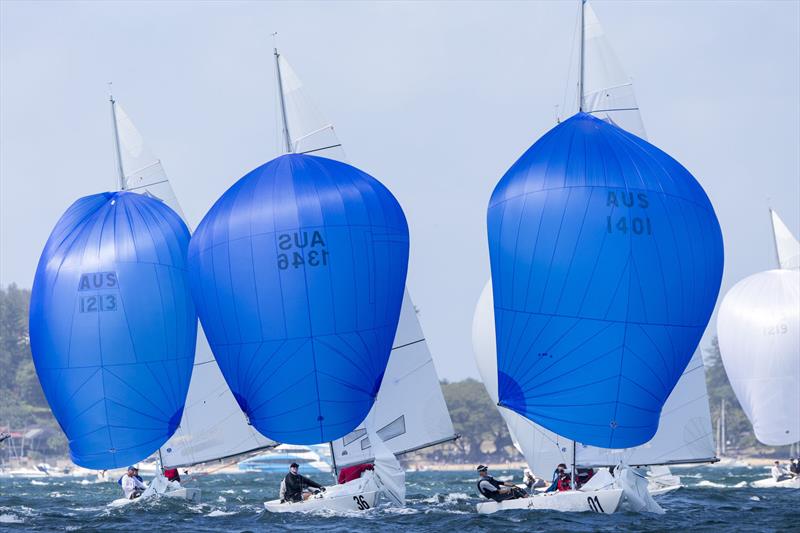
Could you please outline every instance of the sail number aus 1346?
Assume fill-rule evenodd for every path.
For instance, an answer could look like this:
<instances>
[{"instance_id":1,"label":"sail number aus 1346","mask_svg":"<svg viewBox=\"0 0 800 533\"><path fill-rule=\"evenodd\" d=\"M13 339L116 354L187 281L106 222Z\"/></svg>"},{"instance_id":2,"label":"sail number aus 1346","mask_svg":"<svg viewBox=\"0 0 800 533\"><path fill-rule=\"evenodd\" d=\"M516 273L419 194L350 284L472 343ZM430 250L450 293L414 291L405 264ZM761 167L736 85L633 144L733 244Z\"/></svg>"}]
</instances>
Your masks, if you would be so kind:
<instances>
[{"instance_id":1,"label":"sail number aus 1346","mask_svg":"<svg viewBox=\"0 0 800 533\"><path fill-rule=\"evenodd\" d=\"M277 254L277 265L282 270L287 270L290 266L296 269L305 266L314 267L327 266L329 261L329 255L323 233L317 230L312 231L298 231L280 234L277 239L278 248L285 252Z\"/></svg>"}]
</instances>

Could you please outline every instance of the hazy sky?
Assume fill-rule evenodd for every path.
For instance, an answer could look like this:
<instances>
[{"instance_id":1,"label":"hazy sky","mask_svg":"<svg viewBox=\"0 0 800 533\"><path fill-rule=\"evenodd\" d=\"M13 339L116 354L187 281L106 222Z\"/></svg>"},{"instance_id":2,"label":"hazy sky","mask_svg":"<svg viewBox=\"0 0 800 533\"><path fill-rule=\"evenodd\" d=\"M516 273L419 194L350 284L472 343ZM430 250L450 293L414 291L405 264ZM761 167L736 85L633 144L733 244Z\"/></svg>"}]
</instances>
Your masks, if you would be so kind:
<instances>
[{"instance_id":1,"label":"hazy sky","mask_svg":"<svg viewBox=\"0 0 800 533\"><path fill-rule=\"evenodd\" d=\"M441 376L453 380L476 375L469 335L474 305L489 274L485 214L490 193L500 177L528 146L554 125L554 106L563 102L578 7L577 1L541 2L312 3L188 2L3 2L0 8L0 283L30 287L40 251L57 219L76 198L116 187L106 83L113 80L115 95L163 162L189 221L195 225L218 196L242 175L278 154L271 32L279 31L279 45L321 110L335 125L352 163L385 182L403 205L411 229L412 249L408 283ZM634 81L649 140L678 159L699 179L711 198L723 228L726 258L723 292L744 276L776 265L766 206L773 205L796 235L800 232L800 2L614 2L598 0L592 3L621 62Z\"/></svg>"}]
</instances>

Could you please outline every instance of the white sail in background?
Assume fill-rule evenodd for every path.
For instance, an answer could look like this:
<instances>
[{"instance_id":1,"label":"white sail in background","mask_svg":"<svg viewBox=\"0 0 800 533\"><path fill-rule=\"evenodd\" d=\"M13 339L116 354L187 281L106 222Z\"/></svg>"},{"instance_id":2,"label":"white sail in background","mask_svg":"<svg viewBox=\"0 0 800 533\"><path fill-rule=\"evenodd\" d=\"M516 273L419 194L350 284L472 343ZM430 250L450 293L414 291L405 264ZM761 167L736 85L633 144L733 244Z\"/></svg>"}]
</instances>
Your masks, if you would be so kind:
<instances>
[{"instance_id":1,"label":"white sail in background","mask_svg":"<svg viewBox=\"0 0 800 533\"><path fill-rule=\"evenodd\" d=\"M742 407L753 426L756 438L768 446L786 445L800 441L800 270L785 270L781 269L762 272L749 276L730 289L722 301L717 318L717 329L722 360L731 385Z\"/></svg>"},{"instance_id":2,"label":"white sail in background","mask_svg":"<svg viewBox=\"0 0 800 533\"><path fill-rule=\"evenodd\" d=\"M402 454L457 438L443 397L434 364L407 290L404 297L399 324L392 351L377 398L368 418L373 420L375 430L387 447L395 454ZM371 447L365 422L348 435L333 442L332 446L336 467L342 467L372 461L374 453Z\"/></svg>"},{"instance_id":3,"label":"white sail in background","mask_svg":"<svg viewBox=\"0 0 800 533\"><path fill-rule=\"evenodd\" d=\"M370 414L378 434L393 453L401 454L452 440L456 437L443 395L436 370L418 319L415 307L406 287L398 327L391 353L380 389ZM276 51L279 78L282 83L289 142L294 152L321 156L348 162L333 126L316 108L304 91L302 82L283 56ZM372 461L373 455L365 424L365 422L346 436L331 443L335 465L340 467Z\"/></svg>"},{"instance_id":4,"label":"white sail in background","mask_svg":"<svg viewBox=\"0 0 800 533\"><path fill-rule=\"evenodd\" d=\"M649 442L639 447L623 449L605 449L576 443L576 463L580 466L611 466L623 461L629 465L682 464L714 461L714 443L702 357L696 353L663 407L658 430ZM516 445L524 456L531 470L538 476L548 479L558 463L570 464L572 460L572 441L554 433L507 409L498 407L509 428ZM494 311L491 282L486 283L476 308L473 323L473 345L478 368L488 393L494 402L498 402Z\"/></svg>"},{"instance_id":5,"label":"white sail in background","mask_svg":"<svg viewBox=\"0 0 800 533\"><path fill-rule=\"evenodd\" d=\"M160 449L163 467L170 467L191 465L233 456L259 449L274 446L275 442L262 436L250 426L229 389L220 371L201 326L198 323L198 336L193 370L182 419L176 432ZM160 161L147 149L142 137L128 116L117 103L112 101L122 170L125 179L126 189L136 193L150 194L162 200L174 210L189 224L174 194Z\"/></svg>"},{"instance_id":6,"label":"white sail in background","mask_svg":"<svg viewBox=\"0 0 800 533\"><path fill-rule=\"evenodd\" d=\"M141 135L123 108L116 102L112 101L116 132L118 136L119 155L122 172L124 176L124 189L134 192L149 194L163 201L185 220L185 216L175 195L160 160L154 156L145 144Z\"/></svg>"},{"instance_id":7,"label":"white sail in background","mask_svg":"<svg viewBox=\"0 0 800 533\"><path fill-rule=\"evenodd\" d=\"M632 82L622 68L610 44L596 15L590 5L586 3L584 17L584 64L583 105L584 111L610 122L646 140L646 134L636 99Z\"/></svg>"},{"instance_id":8,"label":"white sail in background","mask_svg":"<svg viewBox=\"0 0 800 533\"><path fill-rule=\"evenodd\" d=\"M774 239L780 269L800 269L800 243L783 222L774 210L770 210Z\"/></svg>"}]
</instances>

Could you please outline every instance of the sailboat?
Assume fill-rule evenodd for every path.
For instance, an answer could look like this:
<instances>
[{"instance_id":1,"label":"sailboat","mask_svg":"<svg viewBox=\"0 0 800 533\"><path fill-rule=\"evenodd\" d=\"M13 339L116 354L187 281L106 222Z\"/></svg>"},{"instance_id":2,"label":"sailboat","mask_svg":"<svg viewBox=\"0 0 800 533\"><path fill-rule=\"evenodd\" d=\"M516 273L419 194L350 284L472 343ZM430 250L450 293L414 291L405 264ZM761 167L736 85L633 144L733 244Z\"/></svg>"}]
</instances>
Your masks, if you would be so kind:
<instances>
[{"instance_id":1,"label":"sailboat","mask_svg":"<svg viewBox=\"0 0 800 533\"><path fill-rule=\"evenodd\" d=\"M656 435L644 446L622 449L607 449L580 444L576 446L576 463L583 467L613 466L622 461L632 466L660 466L651 470L649 490L654 497L680 489L680 479L670 473L667 465L709 463L716 461L703 362L699 351L693 357L664 406ZM587 112L630 131L643 139L647 138L632 84L618 61L590 4L585 4L584 11L585 74L583 88L584 107ZM508 427L516 447L525 458L531 471L541 478L548 479L556 463L571 463L572 441L547 430L511 410L497 407ZM475 311L473 322L473 346L479 371L493 402L498 402L495 340L491 280L485 285Z\"/></svg>"},{"instance_id":2,"label":"sailboat","mask_svg":"<svg viewBox=\"0 0 800 533\"><path fill-rule=\"evenodd\" d=\"M596 457L580 464L608 465L635 453L647 454L647 443L656 433L667 399L689 363L713 308L721 277L722 252L720 228L708 199L693 177L666 154L615 125L619 118L639 118L631 83L592 87L585 82L585 53L591 42L605 44L595 16L581 2L580 112L546 134L512 167L495 190L488 215L493 284L485 293L493 293L496 325L497 372L486 389L497 387L498 404L548 431L529 431L531 424L509 423L516 438L530 439L532 456L547 449L572 457L572 472L577 471L579 451L596 450ZM557 508L561 510L596 510L575 498L576 505L551 503L535 496L526 500L479 504L479 513L512 508ZM696 231L703 250L679 249L677 243L666 244L664 230L651 231L653 222L680 234ZM685 219L676 222L670 202L682 197L696 199L698 227ZM682 308L682 296L662 290L667 277L670 285L685 292L703 278L705 290L694 294L693 311ZM660 198L662 181L669 181L676 198ZM701 440L709 441L710 423L691 432ZM679 272L669 270L673 256L685 263ZM595 46L607 60L611 48ZM632 167L624 160L635 152L637 161ZM580 490L598 488L594 478ZM620 280L627 277L629 288L620 290ZM494 336L494 330L483 326L483 335ZM613 163L602 154L607 150L614 154ZM618 202L618 194L629 195L625 202ZM587 99L599 108L587 107Z\"/></svg>"},{"instance_id":3,"label":"sailboat","mask_svg":"<svg viewBox=\"0 0 800 533\"><path fill-rule=\"evenodd\" d=\"M250 426L229 389L219 369L202 328L198 325L196 352L186 400L180 422L172 437L158 449L158 459L162 468L185 468L219 461L235 461L238 457L276 446L276 442L263 436ZM115 146L117 153L118 169L127 190L159 199L178 213L191 230L192 225L186 218L161 161L149 148L140 132L122 106L112 96L111 105ZM199 500L201 493L200 488L183 488L190 500ZM155 474L158 478L161 474L160 467Z\"/></svg>"},{"instance_id":4,"label":"sailboat","mask_svg":"<svg viewBox=\"0 0 800 533\"><path fill-rule=\"evenodd\" d=\"M176 431L181 417L194 361L197 319L188 284L187 250L190 234L177 212L151 195L139 195L129 190L116 142L118 190L78 199L58 221L42 253L32 291L30 318L31 345L38 376L54 415L68 439L73 462L87 468L101 470L120 468L147 458ZM186 497L186 490L173 495Z\"/></svg>"},{"instance_id":5,"label":"sailboat","mask_svg":"<svg viewBox=\"0 0 800 533\"><path fill-rule=\"evenodd\" d=\"M436 370L410 294L407 288L404 293L399 324L384 378L370 414L379 437L395 455L402 455L457 439L444 399ZM285 57L276 50L274 52L283 128L289 132L289 144L295 152L315 154L345 162L347 158L333 125L317 108L305 91L302 81ZM330 443L334 470L375 460L365 421L350 433Z\"/></svg>"},{"instance_id":6,"label":"sailboat","mask_svg":"<svg viewBox=\"0 0 800 533\"><path fill-rule=\"evenodd\" d=\"M800 304L800 243L787 228L776 212L770 211L778 268L757 273L740 281L729 290L721 304L717 321L717 328L722 361L732 387L760 442L772 446L795 445L800 439ZM752 486L800 488L800 476L780 481L771 478L755 481Z\"/></svg>"},{"instance_id":7,"label":"sailboat","mask_svg":"<svg viewBox=\"0 0 800 533\"><path fill-rule=\"evenodd\" d=\"M209 210L192 238L189 252L192 287L199 315L228 386L251 424L262 434L277 441L295 444L316 444L340 438L354 430L369 414L383 379L400 317L408 258L408 229L400 204L380 182L351 165L327 158L296 152L289 129L283 92L279 90L285 154L259 167L234 184ZM376 458L374 474L358 480L364 485L344 484L304 502L279 504L278 512L309 510L317 506L361 510L369 507L383 475L384 494L399 464L393 455L388 469ZM375 446L380 437L371 435ZM376 482L366 486L369 476Z\"/></svg>"}]
</instances>

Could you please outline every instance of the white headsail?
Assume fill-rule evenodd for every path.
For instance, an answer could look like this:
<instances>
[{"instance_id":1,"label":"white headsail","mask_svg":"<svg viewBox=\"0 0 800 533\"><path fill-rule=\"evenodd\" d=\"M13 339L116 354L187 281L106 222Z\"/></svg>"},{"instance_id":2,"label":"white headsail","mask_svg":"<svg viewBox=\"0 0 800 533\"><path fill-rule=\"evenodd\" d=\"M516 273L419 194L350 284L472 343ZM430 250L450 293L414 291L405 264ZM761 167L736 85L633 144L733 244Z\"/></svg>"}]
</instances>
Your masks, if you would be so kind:
<instances>
[{"instance_id":1,"label":"white headsail","mask_svg":"<svg viewBox=\"0 0 800 533\"><path fill-rule=\"evenodd\" d=\"M629 465L677 464L708 462L715 461L713 435L702 359L698 351L692 359L663 408L657 433L649 442L639 447L623 449L605 449L576 443L575 461L578 466L613 466L622 461ZM547 479L557 463L571 464L573 444L571 440L556 434L505 408L497 407L509 427L512 437L534 473ZM473 323L473 346L479 371L488 393L494 402L498 402L494 310L491 283L487 282L476 307Z\"/></svg>"},{"instance_id":2,"label":"white headsail","mask_svg":"<svg viewBox=\"0 0 800 533\"><path fill-rule=\"evenodd\" d=\"M198 335L194 367L184 410L179 427L173 437L161 447L161 459L164 467L186 466L229 457L272 446L277 443L264 437L250 426L229 389L219 369L202 328L198 324ZM115 143L118 149L120 172L124 176L125 190L152 195L162 200L186 220L160 161L149 151L136 127L121 107L111 99L115 131Z\"/></svg>"},{"instance_id":3,"label":"white headsail","mask_svg":"<svg viewBox=\"0 0 800 533\"><path fill-rule=\"evenodd\" d=\"M791 232L774 210L770 210L775 245L779 268L784 269L800 269L800 242Z\"/></svg>"},{"instance_id":4,"label":"white headsail","mask_svg":"<svg viewBox=\"0 0 800 533\"><path fill-rule=\"evenodd\" d=\"M800 270L796 267L800 253L797 241L775 212L771 211L776 247L780 269L759 272L742 280L729 290L721 304L717 320L717 329L722 360L732 387L742 407L752 424L757 439L767 445L786 445L800 441Z\"/></svg>"},{"instance_id":5,"label":"white headsail","mask_svg":"<svg viewBox=\"0 0 800 533\"><path fill-rule=\"evenodd\" d=\"M389 361L374 405L369 415L377 433L393 453L401 454L452 440L456 437L431 355L419 322L414 304L406 287L398 327ZM292 151L347 161L333 125L324 118L304 91L302 82L283 56L275 50L277 73L283 89L279 103L285 110L285 136ZM375 459L364 422L356 430L331 444L335 466L340 467L367 462Z\"/></svg>"}]
</instances>

